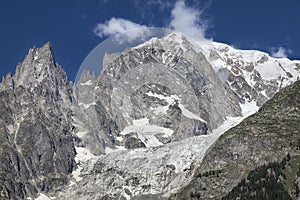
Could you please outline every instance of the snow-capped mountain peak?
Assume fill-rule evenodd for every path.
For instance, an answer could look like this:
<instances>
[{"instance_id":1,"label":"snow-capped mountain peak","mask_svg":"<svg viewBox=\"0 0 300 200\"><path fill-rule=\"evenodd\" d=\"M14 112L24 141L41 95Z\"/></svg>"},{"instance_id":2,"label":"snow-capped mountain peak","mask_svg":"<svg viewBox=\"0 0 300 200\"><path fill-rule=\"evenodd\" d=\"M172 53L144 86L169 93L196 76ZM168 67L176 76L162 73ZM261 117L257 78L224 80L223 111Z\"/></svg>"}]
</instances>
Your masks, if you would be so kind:
<instances>
[{"instance_id":1,"label":"snow-capped mountain peak","mask_svg":"<svg viewBox=\"0 0 300 200\"><path fill-rule=\"evenodd\" d=\"M97 198L122 199L155 199L166 198L175 193L191 181L207 152L223 133L237 124L246 117L256 112L259 108L263 104L282 88L294 82L300 75L300 62L273 58L266 53L253 50L238 50L228 45L209 41L195 41L179 33L174 33L162 38L153 38L143 44L104 57L102 72L98 77L84 70L76 86L69 83L62 68L56 63L49 43L40 48L32 48L23 62L19 64L15 75L9 74L2 79L0 96L3 102L0 108L9 114L0 121L4 126L5 141L16 149L9 157L12 163L23 158L19 165L27 171L34 182L29 182L22 176L24 187L19 187L18 182L11 181L12 186L23 192L13 195L37 197L40 192L40 197L53 196L59 199L93 199ZM43 170L48 160L53 160L54 165L43 174ZM63 178L52 186L51 177L59 178L59 171ZM36 172L28 168L28 163L37 168ZM14 106L6 107L11 98ZM67 184L61 187L62 182Z\"/></svg>"}]
</instances>

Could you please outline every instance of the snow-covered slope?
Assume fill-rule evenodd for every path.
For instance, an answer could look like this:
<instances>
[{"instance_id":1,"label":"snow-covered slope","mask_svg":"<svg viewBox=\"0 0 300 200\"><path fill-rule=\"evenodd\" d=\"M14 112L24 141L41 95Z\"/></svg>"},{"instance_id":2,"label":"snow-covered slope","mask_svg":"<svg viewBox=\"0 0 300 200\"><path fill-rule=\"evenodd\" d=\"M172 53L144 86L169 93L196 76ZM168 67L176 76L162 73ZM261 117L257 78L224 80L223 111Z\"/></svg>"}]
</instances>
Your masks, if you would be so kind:
<instances>
[{"instance_id":1,"label":"snow-covered slope","mask_svg":"<svg viewBox=\"0 0 300 200\"><path fill-rule=\"evenodd\" d=\"M213 42L208 57L214 69L218 74L221 80L227 85L229 85L232 90L236 92L242 101L256 101L258 106L260 106L268 99L272 98L276 92L299 79L300 75L300 61L292 61L286 58L274 58L266 53L254 50L238 50L228 45L219 43Z\"/></svg>"},{"instance_id":2,"label":"snow-covered slope","mask_svg":"<svg viewBox=\"0 0 300 200\"><path fill-rule=\"evenodd\" d=\"M143 147L152 147L176 141L197 135L207 134L224 122L226 116L236 117L241 115L241 110L238 104L238 99L232 91L224 87L211 66L202 53L197 53L189 42L182 36L178 43L177 35L172 35L162 39L152 39L143 45L112 55L106 55L104 68L97 80L88 81L88 74L83 75L77 86L77 98L79 107L84 110L81 114L85 115L76 118L86 119L88 130L86 136L93 135L94 140L83 140L87 147L96 154L105 153L105 149L112 149L122 147L130 148ZM147 128L141 128L135 124L143 119L148 120Z\"/></svg>"},{"instance_id":3,"label":"snow-covered slope","mask_svg":"<svg viewBox=\"0 0 300 200\"><path fill-rule=\"evenodd\" d=\"M18 66L15 75L9 74L3 78L0 88L0 107L4 114L0 118L3 154L0 168L6 170L2 187L8 192L0 193L9 199L11 194L17 198L62 199L154 199L167 198L170 194L179 190L191 179L195 171L210 148L224 132L234 126L246 117L257 111L261 105L282 88L292 83L300 77L300 61L273 58L262 52L250 50L238 50L224 44L209 41L199 42L188 39L177 32L162 38L154 38L134 48L127 49L121 52L105 56L103 70L99 77L84 70L78 85L74 86L68 82L65 71L54 60L50 44L30 50L23 63ZM20 168L7 167L18 162ZM7 173L12 179L6 181ZM7 145L14 149L8 151Z\"/></svg>"},{"instance_id":4,"label":"snow-covered slope","mask_svg":"<svg viewBox=\"0 0 300 200\"><path fill-rule=\"evenodd\" d=\"M244 117L229 117L224 123L208 135L197 136L188 138L180 141L171 143L157 147L141 148L130 150L119 149L108 153L107 155L90 157L90 153L83 153L82 147L79 152L82 161L87 158L92 158L87 161L80 164L81 173L77 170L74 174L77 182L72 182L64 193L60 193L59 199L91 199L105 195L117 200L121 196L128 200L134 197L139 199L144 195L151 195L153 200L162 195L166 197L172 193L177 191L189 182L195 170L200 163L209 147L218 139L218 137L230 128L241 122Z\"/></svg>"},{"instance_id":5,"label":"snow-covered slope","mask_svg":"<svg viewBox=\"0 0 300 200\"><path fill-rule=\"evenodd\" d=\"M103 136L101 140L105 155L95 156L90 153L95 145L88 139L83 139L85 145L79 149L77 157L79 168L75 173L73 182L59 198L66 199L82 197L81 199L100 197L118 198L129 199L134 198L156 199L162 196L166 197L184 186L189 180L210 146L215 143L219 136L248 116L257 111L259 107L283 87L292 83L300 77L300 62L286 59L276 59L263 52L251 50L238 50L225 44L210 42L200 43L186 38L181 34L175 33L160 39L154 37L149 41L134 48L112 55L106 55L104 68L97 82L85 79L80 82L78 87L92 87L96 98L85 100L86 96L81 94L79 104L87 113L88 125L99 128L84 131L84 135L94 134ZM204 127L204 135L194 134L198 127ZM100 124L92 124L98 121L88 117L95 117L102 120ZM81 121L78 125L77 130L83 129ZM80 130L77 136L83 136Z\"/></svg>"},{"instance_id":6,"label":"snow-covered slope","mask_svg":"<svg viewBox=\"0 0 300 200\"><path fill-rule=\"evenodd\" d=\"M222 82L227 86L229 86L239 96L242 103L246 101L250 102L253 100L260 106L268 99L272 98L275 93L280 89L289 85L300 78L300 60L290 60L287 58L273 58L267 53L256 50L243 50L237 49L227 44L210 41L196 41L179 33L173 33L161 39L154 38L147 42L136 47L137 48L148 47L155 48L155 44L159 43L161 47L166 45L173 48L166 51L161 54L161 62L169 66L173 65L176 58L183 56L183 52L186 52L189 48L193 48L197 52L205 55L207 60L213 68ZM155 54L158 50L154 50Z\"/></svg>"}]
</instances>

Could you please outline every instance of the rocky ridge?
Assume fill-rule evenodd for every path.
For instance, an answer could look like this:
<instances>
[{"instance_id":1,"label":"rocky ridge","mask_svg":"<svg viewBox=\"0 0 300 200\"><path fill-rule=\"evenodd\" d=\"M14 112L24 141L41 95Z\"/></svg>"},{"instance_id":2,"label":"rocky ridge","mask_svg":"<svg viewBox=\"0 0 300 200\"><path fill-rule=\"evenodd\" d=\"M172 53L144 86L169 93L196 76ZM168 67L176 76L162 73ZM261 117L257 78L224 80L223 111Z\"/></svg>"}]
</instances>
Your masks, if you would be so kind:
<instances>
[{"instance_id":1,"label":"rocky ridge","mask_svg":"<svg viewBox=\"0 0 300 200\"><path fill-rule=\"evenodd\" d=\"M202 47L179 34L172 34L162 39L152 39L146 43L120 53L108 55L104 58L104 67L95 86L95 105L90 105L87 109L100 108L105 109L105 119L110 119L98 127L106 127L101 134L109 135L111 142L107 142L101 147L105 149L106 156L92 157L93 162L82 166L82 181L68 189L69 196L62 193L61 198L74 198L81 195L85 198L92 198L96 196L100 198L153 199L166 198L172 193L177 191L184 185L189 183L193 174L200 163L208 147L216 141L219 135L240 121L273 96L280 88L293 83L299 75L296 61L290 61L268 57L272 62L268 64L271 72L278 68L272 64L279 62L283 70L266 77L261 75L261 57L266 56L265 53L254 51L245 52L231 49L232 52L222 55L223 50L217 42L208 47ZM217 69L216 60L211 55L214 50L219 54L220 59L226 60L222 56L247 60L240 66L240 74L234 73L232 65L221 65ZM195 129L188 131L190 127L196 127L191 123L190 118L194 124L195 120L208 127L206 132L200 132L200 136L195 135ZM260 90L252 84L256 81L261 82L269 86L264 89ZM245 70L249 64L254 66L250 73ZM184 127L185 132L180 132L178 125ZM226 95L228 101L218 97ZM105 123L112 125L111 121L114 122L112 128ZM256 53L258 58L251 56ZM223 112L213 112L219 109ZM135 150L123 150L128 149L139 148ZM86 80L78 83L85 84ZM164 77L170 77L166 81ZM223 129L219 125L223 123ZM227 72L223 73L226 67ZM234 82L232 77L236 77ZM234 86L238 85L240 89Z\"/></svg>"},{"instance_id":2,"label":"rocky ridge","mask_svg":"<svg viewBox=\"0 0 300 200\"><path fill-rule=\"evenodd\" d=\"M85 71L76 86L69 82L63 69L56 63L49 43L40 48L32 48L23 63L19 64L15 75L7 74L0 85L1 113L9 113L1 117L1 141L5 145L0 149L1 157L4 161L2 178L0 196L13 199L35 198L37 193L43 193L61 199L160 199L164 199L177 192L194 181L194 177L209 147L227 130L237 124L244 118L268 100L282 88L294 82L299 75L299 62L285 59L275 59L262 52L236 50L224 44L212 43L207 47L176 33L160 39L154 38L147 42L119 53L105 56L103 70L98 77ZM16 175L21 178L13 179Z\"/></svg>"},{"instance_id":3,"label":"rocky ridge","mask_svg":"<svg viewBox=\"0 0 300 200\"><path fill-rule=\"evenodd\" d=\"M63 185L68 182L67 176L72 172L76 165L74 158L76 153L73 142L71 119L71 105L73 101L72 84L68 81L67 76L63 69L54 60L50 43L46 43L43 47L30 49L29 53L23 62L18 65L15 76L8 74L3 80L0 86L0 108L1 112L0 121L1 125L0 168L0 195L1 199L24 199L27 197L36 197L37 193L41 191L46 192L52 189Z\"/></svg>"},{"instance_id":4,"label":"rocky ridge","mask_svg":"<svg viewBox=\"0 0 300 200\"><path fill-rule=\"evenodd\" d=\"M260 106L274 96L280 89L289 85L299 79L299 75L300 65L298 61L291 61L286 58L273 58L266 53L254 50L237 50L230 46L225 44L213 42L213 48L207 53L208 57L212 64L220 79L233 90L236 92L241 102L250 101L255 101L258 106Z\"/></svg>"},{"instance_id":5,"label":"rocky ridge","mask_svg":"<svg viewBox=\"0 0 300 200\"><path fill-rule=\"evenodd\" d=\"M80 80L78 86L85 85L85 90L94 92L92 100L83 93L79 93L79 102L85 109L94 110L94 116L88 117L92 122L90 126L97 129L85 131L99 134L103 140L98 148L91 148L98 155L104 153L106 147L114 149L118 146L124 147L127 139L143 146L155 146L197 135L206 134L216 128L223 123L227 116L242 116L241 109L250 105L259 107L281 89L299 79L299 62L286 59L274 59L264 52L236 50L228 45L212 42L203 46L195 41L188 39L177 32L160 39L154 38L149 41L134 48L128 49L123 52L105 56L103 70L97 80L93 79L93 85L86 85L90 81ZM164 128L167 134L148 138L139 133L136 120L140 119L149 120L149 126L154 125ZM145 140L155 140L156 143L146 144ZM132 133L125 131L129 129ZM97 113L100 108L101 112ZM87 98L89 102L85 102Z\"/></svg>"},{"instance_id":6,"label":"rocky ridge","mask_svg":"<svg viewBox=\"0 0 300 200\"><path fill-rule=\"evenodd\" d=\"M208 152L194 176L193 180L183 189L177 194L170 199L220 199L232 190L242 179L246 178L250 171L273 162L281 162L288 154L292 156L299 156L299 145L300 137L299 133L300 115L300 95L299 91L300 87L300 81L297 81L295 84L283 89L279 92L269 101L261 107L259 111L222 135L219 139Z\"/></svg>"}]
</instances>

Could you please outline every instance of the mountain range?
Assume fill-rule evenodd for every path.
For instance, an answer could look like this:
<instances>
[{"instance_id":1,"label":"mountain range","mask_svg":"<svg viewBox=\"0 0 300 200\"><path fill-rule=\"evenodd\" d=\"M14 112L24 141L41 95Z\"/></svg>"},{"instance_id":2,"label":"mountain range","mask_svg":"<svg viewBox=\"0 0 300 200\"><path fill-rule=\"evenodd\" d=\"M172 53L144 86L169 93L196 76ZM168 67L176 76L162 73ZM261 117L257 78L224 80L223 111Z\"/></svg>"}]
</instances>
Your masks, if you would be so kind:
<instances>
[{"instance_id":1,"label":"mountain range","mask_svg":"<svg viewBox=\"0 0 300 200\"><path fill-rule=\"evenodd\" d=\"M296 199L300 187L298 179L299 136L299 89L300 61L292 61L286 58L273 58L266 53L254 50L238 50L228 45L214 42L197 42L179 33L173 33L162 38L153 38L144 43L117 53L106 54L103 60L103 68L99 76L87 71L82 73L79 81L75 84L69 81L64 69L56 63L50 42L39 48L31 48L24 61L18 64L15 74L7 74L0 85L0 170L0 197L4 199L174 199L231 199L242 198L241 194L256 196L249 185L255 179L248 176L261 177L255 174L264 170L264 181L269 177L275 178L282 192L277 195ZM264 198L273 199L266 189ZM277 171L273 173L275 164L279 166Z\"/></svg>"}]
</instances>

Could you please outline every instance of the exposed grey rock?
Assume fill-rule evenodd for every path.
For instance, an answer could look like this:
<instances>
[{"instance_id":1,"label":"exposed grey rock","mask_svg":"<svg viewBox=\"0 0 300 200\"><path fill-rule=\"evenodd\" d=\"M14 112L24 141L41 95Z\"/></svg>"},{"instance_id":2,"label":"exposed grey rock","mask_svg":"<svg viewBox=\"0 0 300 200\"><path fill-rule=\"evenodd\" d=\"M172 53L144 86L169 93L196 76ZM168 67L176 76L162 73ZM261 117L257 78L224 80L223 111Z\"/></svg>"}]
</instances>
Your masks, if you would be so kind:
<instances>
[{"instance_id":1,"label":"exposed grey rock","mask_svg":"<svg viewBox=\"0 0 300 200\"><path fill-rule=\"evenodd\" d=\"M79 197L83 199L116 199L120 198L133 199L156 199L168 197L171 193L175 193L190 182L206 151L219 138L210 132L220 125L229 116L241 116L241 107L252 101L259 106L277 92L281 84L276 84L277 80L266 81L253 63L246 63L241 66L237 65L234 56L224 60L231 66L222 68L218 71L212 60L217 61L230 51L229 47L225 49L212 49L216 51L209 57L206 50L195 48L194 44L180 35L174 34L161 39L153 39L139 46L117 53L105 56L103 69L97 80L95 88L95 99L96 105L89 106L87 110L89 123L94 125L95 129L87 129L88 133L83 137L89 137L95 133L102 142L97 155L104 153L108 154L99 156L82 165L82 180L75 185L67 187L64 194L59 195L59 199L70 199ZM87 139L87 147L91 152L95 152L95 144L99 144L96 139ZM264 64L273 59L262 58L257 64ZM248 79L246 72L249 72L254 85ZM126 146L129 150L119 151ZM160 131L156 132L158 126ZM95 115L91 115L93 111Z\"/></svg>"},{"instance_id":2,"label":"exposed grey rock","mask_svg":"<svg viewBox=\"0 0 300 200\"><path fill-rule=\"evenodd\" d=\"M251 116L238 125L221 136L214 146L213 145L203 160L201 165L195 174L191 182L178 193L170 199L220 199L224 196L243 179L247 177L248 173L256 168L272 162L280 162L288 153L293 156L299 156L299 145L300 137L299 133L300 125L300 91L300 82L298 81L292 85L283 89L275 95L273 99L264 104L257 113ZM293 181L288 179L286 181Z\"/></svg>"},{"instance_id":3,"label":"exposed grey rock","mask_svg":"<svg viewBox=\"0 0 300 200\"><path fill-rule=\"evenodd\" d=\"M273 97L279 90L296 81L299 76L299 71L297 67L299 65L298 61L290 61L286 59L278 59L270 57L267 53L253 50L238 50L225 44L217 43L213 42L213 48L208 51L209 56L207 56L220 78L226 86L231 88L239 98L239 101L242 103L254 101L259 107L269 99Z\"/></svg>"},{"instance_id":4,"label":"exposed grey rock","mask_svg":"<svg viewBox=\"0 0 300 200\"><path fill-rule=\"evenodd\" d=\"M172 34L160 39L155 38L134 48L129 48L121 52L104 56L103 69L99 78L85 70L76 86L69 82L63 69L56 63L49 42L41 48L32 48L23 63L19 63L15 75L9 74L3 78L0 88L0 197L14 199L34 198L39 193L43 192L60 199L166 199L173 193L179 193L183 197L190 194L185 188L181 194L182 188L199 180L192 175L213 169L226 168L227 164L236 169L235 161L241 158L248 158L251 162L240 162L242 177L252 165L259 165L264 160L275 160L268 154L274 142L285 143L284 138L262 140L254 134L245 139L244 134L252 131L264 122L255 120L242 134L237 128L230 131L235 133L227 140L216 141L221 134L240 120L245 111L252 111L248 104L260 106L275 95L279 90L295 81L300 72L299 68L300 64L294 61L275 59L261 52L235 50L226 45L215 43L208 47L186 38L180 34ZM210 178L201 183L201 187L197 184L191 185L205 195L211 190L203 189L213 185L221 186L209 194L217 195L229 190L227 184L233 185L231 181L234 173L228 173L229 177L221 175L221 180ZM213 143L218 151L214 154L210 150L201 166L202 159ZM282 149L277 155L280 160L286 151ZM264 66L272 67L272 71L264 71ZM228 141L233 145L226 149ZM256 157L253 152L262 153Z\"/></svg>"},{"instance_id":5,"label":"exposed grey rock","mask_svg":"<svg viewBox=\"0 0 300 200\"><path fill-rule=\"evenodd\" d=\"M124 146L126 149L130 149L139 148L146 147L146 146L141 140L137 138L137 134L135 133L129 133L131 134L127 134L124 140Z\"/></svg>"},{"instance_id":6,"label":"exposed grey rock","mask_svg":"<svg viewBox=\"0 0 300 200\"><path fill-rule=\"evenodd\" d=\"M1 173L0 180L0 194L1 198L10 199L23 199L26 197L35 197L37 192L46 192L53 188L60 187L68 182L68 175L72 172L75 167L74 157L75 153L72 136L71 113L70 106L73 102L72 85L68 80L66 74L62 68L55 63L50 44L48 43L41 48L35 48L31 49L23 62L19 63L15 76L7 75L1 85L0 98L0 108L1 112L0 121L1 125L0 168Z\"/></svg>"},{"instance_id":7,"label":"exposed grey rock","mask_svg":"<svg viewBox=\"0 0 300 200\"><path fill-rule=\"evenodd\" d=\"M3 77L2 82L0 84L0 90L5 90L7 88L12 89L14 88L14 84L13 77L11 73L8 73L7 75Z\"/></svg>"},{"instance_id":8,"label":"exposed grey rock","mask_svg":"<svg viewBox=\"0 0 300 200\"><path fill-rule=\"evenodd\" d=\"M89 106L87 114L88 121L90 121L87 135L97 134L100 139L94 141L102 140L102 145L98 149L97 154L104 153L104 148L109 147L114 148L115 143L123 145L124 142L118 142L123 136L121 132L135 123L135 120L148 119L150 125L155 125L169 129L173 131L173 135L165 136L158 134L154 135L162 144L179 140L192 136L206 134L213 129L217 127L225 120L226 116L237 116L241 115L241 111L238 98L232 91L224 86L215 73L212 67L203 54L195 51L192 44L181 35L174 34L162 39L153 39L144 45L135 48L127 49L123 52L105 56L104 61L104 66L96 84L93 102L86 102L87 95L78 94L78 103L87 105L94 102L94 105ZM82 80L77 85L78 92L82 86ZM186 116L188 113L181 110L185 109L194 116ZM101 119L106 118L105 122L100 122L96 118ZM102 109L101 112L89 111L94 110ZM95 146L95 144L91 144L88 146ZM90 148L95 152L95 148ZM91 79L93 83L95 79Z\"/></svg>"}]
</instances>

